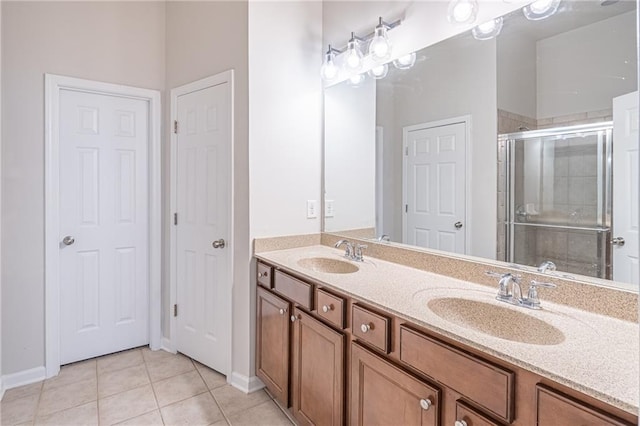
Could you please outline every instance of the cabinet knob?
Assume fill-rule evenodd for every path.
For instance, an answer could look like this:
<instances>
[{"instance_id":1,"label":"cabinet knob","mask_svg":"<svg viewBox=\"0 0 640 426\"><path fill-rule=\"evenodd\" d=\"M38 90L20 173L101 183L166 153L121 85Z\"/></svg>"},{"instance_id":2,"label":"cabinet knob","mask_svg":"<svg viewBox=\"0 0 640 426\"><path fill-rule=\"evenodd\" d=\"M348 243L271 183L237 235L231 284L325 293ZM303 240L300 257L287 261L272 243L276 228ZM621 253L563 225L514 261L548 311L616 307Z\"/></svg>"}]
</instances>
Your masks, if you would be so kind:
<instances>
[{"instance_id":1,"label":"cabinet knob","mask_svg":"<svg viewBox=\"0 0 640 426\"><path fill-rule=\"evenodd\" d=\"M468 426L466 421L464 420L456 420L454 424L454 426Z\"/></svg>"},{"instance_id":2,"label":"cabinet knob","mask_svg":"<svg viewBox=\"0 0 640 426\"><path fill-rule=\"evenodd\" d=\"M328 312L333 310L333 306L331 305L324 305L322 306L322 310L324 313L328 313Z\"/></svg>"},{"instance_id":3,"label":"cabinet knob","mask_svg":"<svg viewBox=\"0 0 640 426\"><path fill-rule=\"evenodd\" d=\"M362 333L366 333L371 329L371 325L369 324L362 324L360 328L362 332Z\"/></svg>"},{"instance_id":4,"label":"cabinet knob","mask_svg":"<svg viewBox=\"0 0 640 426\"><path fill-rule=\"evenodd\" d=\"M261 271L259 274L258 272L258 276L259 278L268 277L268 273L266 272L262 273Z\"/></svg>"},{"instance_id":5,"label":"cabinet knob","mask_svg":"<svg viewBox=\"0 0 640 426\"><path fill-rule=\"evenodd\" d=\"M283 308L279 309L279 311L280 315L284 315L287 311L287 309L286 308Z\"/></svg>"},{"instance_id":6,"label":"cabinet knob","mask_svg":"<svg viewBox=\"0 0 640 426\"><path fill-rule=\"evenodd\" d=\"M422 409L427 410L431 407L432 403L432 402L429 398L425 398L420 400L420 405Z\"/></svg>"},{"instance_id":7,"label":"cabinet knob","mask_svg":"<svg viewBox=\"0 0 640 426\"><path fill-rule=\"evenodd\" d=\"M295 315L291 315L290 320L292 321L290 322L295 322L297 318Z\"/></svg>"}]
</instances>

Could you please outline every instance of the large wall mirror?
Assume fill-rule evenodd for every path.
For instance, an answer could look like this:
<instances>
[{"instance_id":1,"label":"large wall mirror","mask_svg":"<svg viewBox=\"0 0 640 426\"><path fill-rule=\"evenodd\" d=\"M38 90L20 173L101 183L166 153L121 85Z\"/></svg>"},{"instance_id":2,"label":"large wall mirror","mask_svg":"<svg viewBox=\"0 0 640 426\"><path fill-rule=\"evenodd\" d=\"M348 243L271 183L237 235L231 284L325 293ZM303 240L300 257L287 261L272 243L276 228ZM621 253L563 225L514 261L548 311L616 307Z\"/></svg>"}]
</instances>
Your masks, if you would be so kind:
<instances>
[{"instance_id":1,"label":"large wall mirror","mask_svg":"<svg viewBox=\"0 0 640 426\"><path fill-rule=\"evenodd\" d=\"M638 69L635 1L562 1L556 14L544 20L530 21L519 10L504 16L499 36L480 41L469 31L418 51L414 67L403 70L391 66L385 79L366 78L357 84L343 82L325 89L325 192L324 231L507 262L535 268L547 260L554 263L559 274L598 283L638 289Z\"/></svg>"}]
</instances>

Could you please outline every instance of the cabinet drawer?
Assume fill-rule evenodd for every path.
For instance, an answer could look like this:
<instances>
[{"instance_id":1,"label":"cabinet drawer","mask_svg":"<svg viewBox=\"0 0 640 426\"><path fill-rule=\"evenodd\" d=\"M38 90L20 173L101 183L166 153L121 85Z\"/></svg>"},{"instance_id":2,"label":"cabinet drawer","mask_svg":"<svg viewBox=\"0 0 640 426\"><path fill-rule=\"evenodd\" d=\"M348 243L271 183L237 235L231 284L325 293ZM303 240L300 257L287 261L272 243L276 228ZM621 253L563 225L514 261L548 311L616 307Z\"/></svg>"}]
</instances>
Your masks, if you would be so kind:
<instances>
[{"instance_id":1,"label":"cabinet drawer","mask_svg":"<svg viewBox=\"0 0 640 426\"><path fill-rule=\"evenodd\" d=\"M449 345L410 329L403 325L400 329L400 360L440 382L472 400L498 417L509 422L513 421L514 389L514 373Z\"/></svg>"},{"instance_id":2,"label":"cabinet drawer","mask_svg":"<svg viewBox=\"0 0 640 426\"><path fill-rule=\"evenodd\" d=\"M263 287L271 289L272 287L272 267L262 263L258 262L257 265L257 283Z\"/></svg>"},{"instance_id":3,"label":"cabinet drawer","mask_svg":"<svg viewBox=\"0 0 640 426\"><path fill-rule=\"evenodd\" d=\"M536 385L537 423L539 426L582 425L603 426L607 425L624 426L632 425L607 413L606 413L554 390L543 385Z\"/></svg>"},{"instance_id":4,"label":"cabinet drawer","mask_svg":"<svg viewBox=\"0 0 640 426\"><path fill-rule=\"evenodd\" d=\"M502 426L502 424L494 421L487 416L475 410L459 399L456 403L456 422L461 422L461 424L468 426Z\"/></svg>"},{"instance_id":5,"label":"cabinet drawer","mask_svg":"<svg viewBox=\"0 0 640 426\"><path fill-rule=\"evenodd\" d=\"M327 292L322 289L318 289L316 293L316 299L317 315L328 321L341 329L345 328L346 317L345 313L346 303L344 299Z\"/></svg>"},{"instance_id":6,"label":"cabinet drawer","mask_svg":"<svg viewBox=\"0 0 640 426\"><path fill-rule=\"evenodd\" d=\"M352 309L352 334L358 338L378 348L386 353L390 353L390 325L391 321L389 318L373 312L361 306L353 304Z\"/></svg>"},{"instance_id":7,"label":"cabinet drawer","mask_svg":"<svg viewBox=\"0 0 640 426\"><path fill-rule=\"evenodd\" d=\"M290 276L280 271L276 271L274 278L274 287L275 291L288 298L304 308L311 310L313 307L313 286Z\"/></svg>"}]
</instances>

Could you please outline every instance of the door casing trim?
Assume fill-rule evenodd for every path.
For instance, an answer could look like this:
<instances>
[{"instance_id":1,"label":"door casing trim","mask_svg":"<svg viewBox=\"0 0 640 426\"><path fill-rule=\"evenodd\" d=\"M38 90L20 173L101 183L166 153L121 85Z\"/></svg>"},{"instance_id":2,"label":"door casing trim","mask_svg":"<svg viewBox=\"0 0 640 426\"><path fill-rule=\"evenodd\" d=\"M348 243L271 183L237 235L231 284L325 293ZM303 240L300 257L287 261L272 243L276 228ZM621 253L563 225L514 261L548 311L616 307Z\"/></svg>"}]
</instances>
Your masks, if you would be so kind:
<instances>
[{"instance_id":1,"label":"door casing trim","mask_svg":"<svg viewBox=\"0 0 640 426\"><path fill-rule=\"evenodd\" d=\"M208 77L171 89L170 96L170 119L171 127L177 118L177 97L225 83L229 83L229 118L230 122L229 137L231 142L229 148L230 174L230 197L228 209L230 236L227 246L230 252L227 262L229 286L227 290L228 299L226 302L229 307L229 318L226 336L228 341L224 342L222 346L227 348L225 371L219 371L227 376L227 382L231 383L232 373L233 311L233 286L234 278L233 259L235 222L233 213L235 200L233 183L235 170L234 165L234 70L228 70L221 73ZM172 131L170 133L170 207L169 215L171 222L169 236L169 254L170 258L169 265L169 307L177 303L177 230L173 223L173 215L177 210L177 134ZM169 337L165 342L166 349L175 353L177 349L176 335L177 331L177 318L171 313L169 324Z\"/></svg>"},{"instance_id":2,"label":"door casing trim","mask_svg":"<svg viewBox=\"0 0 640 426\"><path fill-rule=\"evenodd\" d=\"M161 96L159 91L50 74L45 74L45 242L45 366L47 378L57 375L60 369L60 307L59 222L60 218L59 201L59 143L59 103L61 90L70 90L111 96L126 97L147 101L149 106L148 164L149 182L149 325L149 345L152 350L160 348L162 334L161 327L161 248L162 241L161 200Z\"/></svg>"}]
</instances>

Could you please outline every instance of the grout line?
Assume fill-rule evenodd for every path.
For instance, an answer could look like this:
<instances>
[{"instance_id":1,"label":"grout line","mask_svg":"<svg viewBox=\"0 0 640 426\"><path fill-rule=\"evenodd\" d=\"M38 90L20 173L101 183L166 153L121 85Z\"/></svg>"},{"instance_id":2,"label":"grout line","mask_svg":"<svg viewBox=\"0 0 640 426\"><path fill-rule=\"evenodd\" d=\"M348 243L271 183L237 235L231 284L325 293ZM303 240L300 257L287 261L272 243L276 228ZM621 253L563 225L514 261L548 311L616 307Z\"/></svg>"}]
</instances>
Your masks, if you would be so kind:
<instances>
[{"instance_id":1,"label":"grout line","mask_svg":"<svg viewBox=\"0 0 640 426\"><path fill-rule=\"evenodd\" d=\"M211 395L213 399L215 404L218 406L219 410L227 424L231 426L231 422L229 418L218 401L217 400L213 393L213 390L209 390L209 392Z\"/></svg>"},{"instance_id":2,"label":"grout line","mask_svg":"<svg viewBox=\"0 0 640 426\"><path fill-rule=\"evenodd\" d=\"M149 384L150 386L156 402L158 412L159 412L160 417L163 424L164 426L165 422L162 413L153 384L149 373L146 359L145 359L143 354L141 352L141 354L143 358L143 365L144 363L146 373L149 380Z\"/></svg>"}]
</instances>

